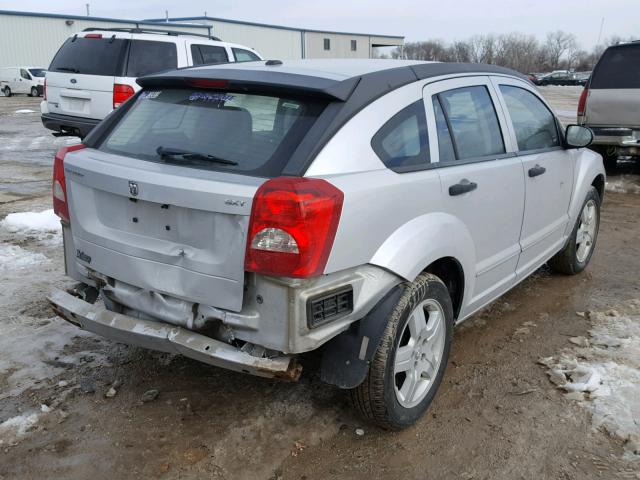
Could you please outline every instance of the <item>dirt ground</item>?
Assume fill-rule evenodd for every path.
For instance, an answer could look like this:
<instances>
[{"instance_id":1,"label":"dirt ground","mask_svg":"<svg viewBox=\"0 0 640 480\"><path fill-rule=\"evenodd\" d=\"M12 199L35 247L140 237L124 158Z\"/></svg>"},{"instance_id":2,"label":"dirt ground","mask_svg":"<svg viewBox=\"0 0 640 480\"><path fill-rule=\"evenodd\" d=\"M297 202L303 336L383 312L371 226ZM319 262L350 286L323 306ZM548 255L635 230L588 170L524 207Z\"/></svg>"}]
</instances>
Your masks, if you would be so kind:
<instances>
[{"instance_id":1,"label":"dirt ground","mask_svg":"<svg viewBox=\"0 0 640 480\"><path fill-rule=\"evenodd\" d=\"M452 354L445 379L427 416L413 428L392 434L367 425L352 414L343 392L320 383L313 358L305 359L305 371L300 383L290 384L231 373L179 357L129 347L83 333L51 314L44 297L52 286L66 286L59 238L0 233L0 246L20 248L40 257L38 268L0 269L0 423L15 417L30 419L20 435L0 440L0 479L105 479L146 478L183 479L208 478L251 479L399 478L414 479L640 479L640 463L624 458L623 441L592 426L589 413L568 399L549 381L545 368L537 363L539 358L554 355L569 346L568 339L587 334L590 319L575 312L603 311L640 296L640 168L628 161L609 180L597 249L587 272L573 277L553 275L544 268L456 329ZM40 124L38 99L18 96L0 99L0 220L8 213L50 209L49 190L54 150L71 139L54 139ZM542 90L565 122L571 122L580 89L569 87L549 87ZM159 392L155 399L144 397L151 388Z\"/></svg>"}]
</instances>

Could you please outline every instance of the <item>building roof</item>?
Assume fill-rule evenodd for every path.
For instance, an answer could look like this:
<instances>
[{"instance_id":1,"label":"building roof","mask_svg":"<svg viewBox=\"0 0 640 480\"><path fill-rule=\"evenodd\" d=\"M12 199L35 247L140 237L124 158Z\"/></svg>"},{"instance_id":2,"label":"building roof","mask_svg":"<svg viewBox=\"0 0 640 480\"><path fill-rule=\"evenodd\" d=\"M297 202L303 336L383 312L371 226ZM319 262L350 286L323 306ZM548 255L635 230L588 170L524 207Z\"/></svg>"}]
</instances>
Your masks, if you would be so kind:
<instances>
[{"instance_id":1,"label":"building roof","mask_svg":"<svg viewBox=\"0 0 640 480\"><path fill-rule=\"evenodd\" d=\"M24 16L29 17L54 18L61 19L81 20L110 22L117 23L130 24L149 25L158 26L158 22L143 20L131 20L92 16L72 15L48 13L0 10L0 15ZM186 23L168 22L167 25L175 27L188 27L204 29L208 29L207 25L200 23Z\"/></svg>"},{"instance_id":2,"label":"building roof","mask_svg":"<svg viewBox=\"0 0 640 480\"><path fill-rule=\"evenodd\" d=\"M255 22L227 19L215 17L203 16L195 16L193 17L170 17L169 21L174 22L206 20L237 24L248 25L271 28L296 31L335 34L362 36L367 36L388 38L403 39L406 37L399 35L391 35L368 33L360 33L324 30L291 27L278 25ZM158 18L156 19L147 19L144 21L159 22L166 22L166 19L162 18Z\"/></svg>"}]
</instances>

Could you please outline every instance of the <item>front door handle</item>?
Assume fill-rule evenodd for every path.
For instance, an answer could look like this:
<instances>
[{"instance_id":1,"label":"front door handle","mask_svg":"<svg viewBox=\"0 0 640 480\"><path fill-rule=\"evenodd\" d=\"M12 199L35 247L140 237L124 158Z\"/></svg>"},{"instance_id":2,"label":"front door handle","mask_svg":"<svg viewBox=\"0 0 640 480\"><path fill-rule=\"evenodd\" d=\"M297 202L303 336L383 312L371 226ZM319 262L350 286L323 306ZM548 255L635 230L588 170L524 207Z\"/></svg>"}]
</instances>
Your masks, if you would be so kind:
<instances>
[{"instance_id":1,"label":"front door handle","mask_svg":"<svg viewBox=\"0 0 640 480\"><path fill-rule=\"evenodd\" d=\"M535 166L528 170L528 174L530 178L532 178L543 174L546 172L546 168L543 167L537 164Z\"/></svg>"},{"instance_id":2,"label":"front door handle","mask_svg":"<svg viewBox=\"0 0 640 480\"><path fill-rule=\"evenodd\" d=\"M476 189L478 185L474 182L470 182L467 178L460 181L460 182L449 187L449 192L450 196L455 196L470 192Z\"/></svg>"}]
</instances>

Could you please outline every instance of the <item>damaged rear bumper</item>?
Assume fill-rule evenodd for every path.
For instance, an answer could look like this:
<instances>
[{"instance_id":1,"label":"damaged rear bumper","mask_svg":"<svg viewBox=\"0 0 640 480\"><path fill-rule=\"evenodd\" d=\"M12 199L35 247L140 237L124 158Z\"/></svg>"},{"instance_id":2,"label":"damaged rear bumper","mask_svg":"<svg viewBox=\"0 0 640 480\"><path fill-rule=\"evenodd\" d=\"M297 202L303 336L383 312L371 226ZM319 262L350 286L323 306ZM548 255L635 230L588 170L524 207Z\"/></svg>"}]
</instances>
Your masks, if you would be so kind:
<instances>
[{"instance_id":1,"label":"damaged rear bumper","mask_svg":"<svg viewBox=\"0 0 640 480\"><path fill-rule=\"evenodd\" d=\"M154 321L138 319L110 311L101 306L88 303L68 293L56 289L47 297L57 315L83 329L123 343L135 345L154 350L179 354L215 366L263 377L295 381L300 377L301 367L293 357L284 355L272 358L261 358L253 356L233 346L192 331L179 327Z\"/></svg>"}]
</instances>

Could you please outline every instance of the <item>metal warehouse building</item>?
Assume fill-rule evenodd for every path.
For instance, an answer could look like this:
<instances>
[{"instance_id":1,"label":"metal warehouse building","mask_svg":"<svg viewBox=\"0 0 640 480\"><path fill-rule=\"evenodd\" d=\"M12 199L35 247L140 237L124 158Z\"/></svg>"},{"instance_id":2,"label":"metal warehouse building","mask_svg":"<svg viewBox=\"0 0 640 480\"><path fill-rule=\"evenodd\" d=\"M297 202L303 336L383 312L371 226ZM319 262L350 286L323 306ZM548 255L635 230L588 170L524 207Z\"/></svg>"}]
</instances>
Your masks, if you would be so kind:
<instances>
[{"instance_id":1,"label":"metal warehouse building","mask_svg":"<svg viewBox=\"0 0 640 480\"><path fill-rule=\"evenodd\" d=\"M111 28L122 27L161 28L218 36L225 41L243 44L256 49L266 58L285 59L314 58L372 58L375 48L400 46L404 45L404 37L369 34L312 30L216 18L206 16L143 20L139 21L97 17L8 11L0 10L0 67L24 65L47 67L60 46L69 36L88 27Z\"/></svg>"}]
</instances>

